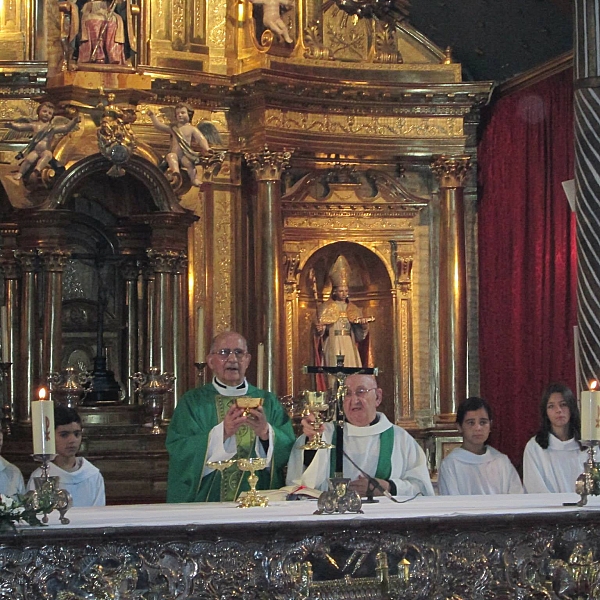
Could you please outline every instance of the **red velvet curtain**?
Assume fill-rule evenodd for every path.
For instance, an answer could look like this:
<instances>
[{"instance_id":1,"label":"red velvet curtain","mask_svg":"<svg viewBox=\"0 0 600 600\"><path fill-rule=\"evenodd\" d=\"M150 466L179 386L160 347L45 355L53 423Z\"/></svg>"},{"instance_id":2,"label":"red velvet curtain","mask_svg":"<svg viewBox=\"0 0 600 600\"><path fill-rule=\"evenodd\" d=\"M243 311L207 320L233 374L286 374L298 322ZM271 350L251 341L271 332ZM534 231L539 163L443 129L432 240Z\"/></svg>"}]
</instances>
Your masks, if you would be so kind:
<instances>
[{"instance_id":1,"label":"red velvet curtain","mask_svg":"<svg viewBox=\"0 0 600 600\"><path fill-rule=\"evenodd\" d=\"M480 205L479 212L480 341L481 395L489 401L494 412L491 443L520 466L525 444L539 427L539 404L543 390L549 382L560 381L575 389L575 368L572 327L576 324L576 264L575 215L571 211L560 182L574 178L573 105L572 70L567 70L523 90L501 98L491 109L479 148Z\"/></svg>"}]
</instances>

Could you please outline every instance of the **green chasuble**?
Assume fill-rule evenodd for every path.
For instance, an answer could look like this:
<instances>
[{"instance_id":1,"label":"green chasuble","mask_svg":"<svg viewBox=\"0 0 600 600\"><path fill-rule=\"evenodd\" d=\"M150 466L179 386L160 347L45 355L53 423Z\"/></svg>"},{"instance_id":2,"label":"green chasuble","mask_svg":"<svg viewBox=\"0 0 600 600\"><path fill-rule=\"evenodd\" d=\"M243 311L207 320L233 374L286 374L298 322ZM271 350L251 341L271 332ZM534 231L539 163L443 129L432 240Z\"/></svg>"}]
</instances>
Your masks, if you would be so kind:
<instances>
[{"instance_id":1,"label":"green chasuble","mask_svg":"<svg viewBox=\"0 0 600 600\"><path fill-rule=\"evenodd\" d=\"M249 489L247 472L238 480L235 466L231 473L225 472L226 481L222 484L221 473L215 471L203 477L210 431L220 422L226 411L226 405L236 397L221 397L210 382L203 387L190 390L183 395L175 410L167 433L166 446L170 456L168 477L167 502L223 501L234 499L238 493ZM274 432L274 447L270 469L258 471L258 489L276 489L285 485L284 470L295 438L292 426L288 416L275 395L250 385L246 396L264 398L263 410ZM244 427L236 437L238 445L238 456L255 456L255 436L251 429Z\"/></svg>"}]
</instances>

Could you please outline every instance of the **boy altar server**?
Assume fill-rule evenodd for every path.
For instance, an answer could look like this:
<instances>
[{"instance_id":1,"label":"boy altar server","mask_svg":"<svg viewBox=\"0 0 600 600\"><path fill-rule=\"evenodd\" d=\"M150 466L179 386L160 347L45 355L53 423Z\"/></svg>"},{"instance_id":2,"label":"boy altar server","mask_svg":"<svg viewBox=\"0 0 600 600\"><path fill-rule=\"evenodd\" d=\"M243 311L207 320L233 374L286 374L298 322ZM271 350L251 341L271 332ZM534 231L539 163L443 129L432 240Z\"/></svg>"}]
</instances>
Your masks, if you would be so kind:
<instances>
[{"instance_id":1,"label":"boy altar server","mask_svg":"<svg viewBox=\"0 0 600 600\"><path fill-rule=\"evenodd\" d=\"M55 405L54 410L55 440L57 453L54 459L49 465L48 475L59 477L59 488L64 489L71 495L74 507L105 506L105 489L104 480L98 468L82 457L77 456L82 440L82 423L81 418L75 410L61 405ZM28 483L28 490L35 490L35 484L34 477L41 477L42 471L40 467L32 473Z\"/></svg>"},{"instance_id":2,"label":"boy altar server","mask_svg":"<svg viewBox=\"0 0 600 600\"><path fill-rule=\"evenodd\" d=\"M439 490L441 495L474 495L523 493L523 487L516 471L508 457L486 444L490 433L492 418L491 408L483 398L471 397L462 402L458 409L456 420L459 430L463 437L463 442L460 448L456 448L442 461L439 472Z\"/></svg>"}]
</instances>

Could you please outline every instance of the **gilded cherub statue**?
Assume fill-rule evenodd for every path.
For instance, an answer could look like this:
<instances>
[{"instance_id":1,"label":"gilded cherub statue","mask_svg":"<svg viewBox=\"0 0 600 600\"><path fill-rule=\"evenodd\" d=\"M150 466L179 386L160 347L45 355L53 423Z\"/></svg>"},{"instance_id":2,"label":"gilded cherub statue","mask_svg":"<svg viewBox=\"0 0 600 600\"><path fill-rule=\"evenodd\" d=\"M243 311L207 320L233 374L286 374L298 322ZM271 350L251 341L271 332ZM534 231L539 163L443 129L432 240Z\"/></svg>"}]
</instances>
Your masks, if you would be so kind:
<instances>
[{"instance_id":1,"label":"gilded cherub statue","mask_svg":"<svg viewBox=\"0 0 600 600\"><path fill-rule=\"evenodd\" d=\"M168 125L160 121L156 115L151 111L147 113L150 117L154 126L157 130L169 133L171 138L169 151L165 157L166 164L171 175L180 178L180 166L186 170L192 185L198 187L203 183L196 173L196 166L202 161L202 157L208 154L210 150L209 141L214 144L222 144L220 136L214 125L208 122L202 122L197 127L192 124L193 111L186 103L178 103L175 107L175 123ZM199 146L201 152L194 150L193 144Z\"/></svg>"},{"instance_id":2,"label":"gilded cherub statue","mask_svg":"<svg viewBox=\"0 0 600 600\"><path fill-rule=\"evenodd\" d=\"M16 159L21 161L18 173L13 177L17 180L27 180L32 174L39 178L48 166L59 167L53 156L53 143L55 134L65 134L74 130L81 121L82 117L78 116L60 125L55 124L54 120L55 106L50 102L41 102L37 109L37 121L17 121L7 123L8 128L21 132L33 131L33 136L25 148L16 155Z\"/></svg>"},{"instance_id":3,"label":"gilded cherub statue","mask_svg":"<svg viewBox=\"0 0 600 600\"><path fill-rule=\"evenodd\" d=\"M256 5L263 5L263 23L264 27L270 30L275 34L283 38L289 44L294 43L286 24L281 17L281 7L287 9L294 4L294 0L249 0Z\"/></svg>"}]
</instances>

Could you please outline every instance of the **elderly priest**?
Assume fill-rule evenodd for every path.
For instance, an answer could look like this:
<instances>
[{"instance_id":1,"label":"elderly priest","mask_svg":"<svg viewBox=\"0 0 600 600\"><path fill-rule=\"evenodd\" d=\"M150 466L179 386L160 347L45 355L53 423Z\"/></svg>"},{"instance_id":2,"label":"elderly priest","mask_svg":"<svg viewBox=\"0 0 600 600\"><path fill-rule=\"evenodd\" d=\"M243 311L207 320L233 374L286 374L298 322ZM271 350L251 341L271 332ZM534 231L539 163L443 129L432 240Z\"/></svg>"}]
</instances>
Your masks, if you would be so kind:
<instances>
[{"instance_id":1,"label":"elderly priest","mask_svg":"<svg viewBox=\"0 0 600 600\"><path fill-rule=\"evenodd\" d=\"M353 374L346 378L346 392L343 403L345 421L342 436L335 436L335 426L329 422L321 426L324 441L335 443L335 448L312 451L300 448L315 435L313 415L309 415L302 420L304 434L298 438L291 453L287 477L287 484L299 484L322 490L327 489L329 479L336 471L351 479L350 487L363 496L386 494L408 496L419 494L434 495L424 452L415 440L402 428L392 424L383 413L376 411L382 399L382 391L373 375Z\"/></svg>"},{"instance_id":2,"label":"elderly priest","mask_svg":"<svg viewBox=\"0 0 600 600\"><path fill-rule=\"evenodd\" d=\"M167 495L167 502L234 501L241 491L248 490L248 472L242 472L234 465L221 472L208 468L207 463L247 457L264 457L267 461L267 468L259 473L258 489L278 488L285 484L283 470L287 462L294 438L291 422L275 395L250 385L244 377L251 359L245 338L236 332L223 332L213 340L207 362L214 374L212 382L201 387L190 390L183 395L175 410L168 430L166 446L170 456ZM245 410L236 406L236 397L262 398L262 406Z\"/></svg>"}]
</instances>

